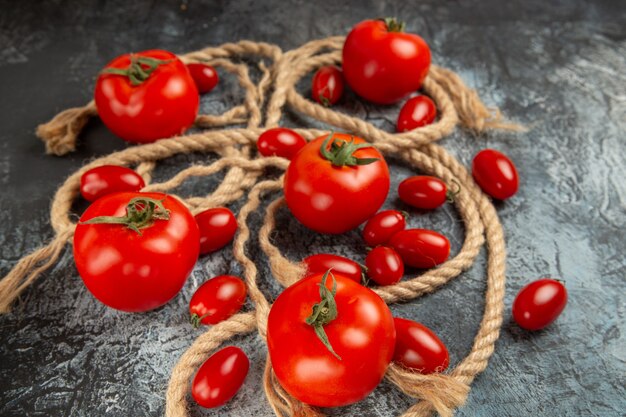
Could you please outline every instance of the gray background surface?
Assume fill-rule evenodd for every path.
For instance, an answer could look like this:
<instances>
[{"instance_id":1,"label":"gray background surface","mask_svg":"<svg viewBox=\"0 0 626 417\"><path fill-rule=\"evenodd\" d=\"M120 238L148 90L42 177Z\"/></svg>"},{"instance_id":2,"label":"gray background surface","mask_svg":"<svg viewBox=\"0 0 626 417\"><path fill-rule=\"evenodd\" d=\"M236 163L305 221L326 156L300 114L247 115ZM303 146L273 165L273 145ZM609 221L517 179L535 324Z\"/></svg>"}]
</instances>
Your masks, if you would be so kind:
<instances>
[{"instance_id":1,"label":"gray background surface","mask_svg":"<svg viewBox=\"0 0 626 417\"><path fill-rule=\"evenodd\" d=\"M442 2L316 1L236 1L207 3L189 2L182 11L179 2L114 2L94 1L0 2L0 271L3 275L22 256L52 238L47 211L55 189L86 160L127 147L98 121L90 121L77 152L62 158L46 156L33 130L60 110L89 101L96 72L109 60L120 53L158 47L181 53L229 41L248 39L271 42L287 50L313 39L347 32L353 24L368 17L400 16L431 45L435 63L455 70L491 105L498 105L507 116L533 128L528 134L493 134L479 138L459 130L441 143L467 165L478 150L489 146L506 152L517 164L522 181L516 197L497 206L506 233L509 256L505 323L488 369L476 380L466 405L457 416L624 416L626 411L625 285L626 167L626 8L622 1L524 1ZM28 290L12 313L0 318L0 416L150 416L163 414L165 388L174 363L199 333L186 323L187 303L195 287L212 275L241 272L227 250L202 258L182 292L164 308L146 314L125 314L108 309L93 299L78 277L68 249L59 263ZM392 308L395 314L419 320L436 331L449 347L453 365L468 353L482 313L485 253L481 253L475 266L435 294ZM510 306L516 291L529 281L548 274L566 279L570 300L564 314L546 330L529 334L510 322ZM319 251L342 253L362 260L365 252L357 231L331 239L305 231L285 212L280 213L278 243L294 259ZM207 411L192 407L192 415L270 417L260 386L265 348L257 335L234 340L247 351L253 366L242 391L222 409ZM407 408L411 401L385 382L370 397L355 406L331 411L333 415L392 416ZM411 225L436 229L450 237L455 252L463 240L463 226L451 205L427 214L413 213ZM392 130L398 107L379 108L348 97L339 108ZM203 112L218 113L242 98L233 78L226 75L216 91L202 99ZM193 155L169 159L158 168L157 177L163 179L191 161L205 162L214 156ZM260 266L266 293L274 298L279 288L272 282L264 259L252 245L248 250ZM216 186L219 178L188 184L182 192L204 192ZM412 172L407 167L392 163L395 185ZM286 125L317 126L314 122L291 114L285 121ZM402 207L391 192L387 207ZM258 226L260 214L252 216L252 224Z\"/></svg>"}]
</instances>

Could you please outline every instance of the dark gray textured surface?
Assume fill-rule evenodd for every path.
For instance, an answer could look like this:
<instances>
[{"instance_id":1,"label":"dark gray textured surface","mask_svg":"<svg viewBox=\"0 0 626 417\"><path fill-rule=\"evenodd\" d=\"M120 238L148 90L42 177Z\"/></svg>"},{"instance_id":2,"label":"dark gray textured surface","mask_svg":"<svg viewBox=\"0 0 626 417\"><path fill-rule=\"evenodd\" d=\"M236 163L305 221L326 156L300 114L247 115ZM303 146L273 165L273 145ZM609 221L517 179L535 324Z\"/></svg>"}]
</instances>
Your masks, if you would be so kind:
<instances>
[{"instance_id":1,"label":"dark gray textured surface","mask_svg":"<svg viewBox=\"0 0 626 417\"><path fill-rule=\"evenodd\" d=\"M494 147L507 153L518 165L522 186L517 196L497 207L506 232L509 257L505 325L488 368L475 382L467 404L458 416L625 416L626 409L625 289L624 232L626 225L626 6L620 1L458 2L298 1L189 3L183 12L179 2L0 2L0 272L5 273L23 255L51 238L47 208L57 186L86 160L127 146L97 122L90 123L77 152L63 158L47 157L33 133L35 126L65 108L85 103L90 97L94 74L115 54L159 46L179 53L244 38L275 43L288 50L312 39L343 33L363 18L390 15L402 17L431 44L435 63L454 69L490 104L499 106L507 116L534 128L524 135L498 134L477 138L458 131L441 143L467 165L479 148ZM0 416L146 416L163 414L165 389L172 366L197 335L186 323L186 306L193 289L211 275L240 272L228 251L202 258L181 294L161 310L143 314L124 314L105 308L89 295L77 275L68 250L59 264L27 291L13 313L0 318ZM448 345L453 364L468 353L483 309L484 253L473 268L435 294L392 309L399 315L417 319L434 329ZM562 316L551 328L530 335L509 322L510 306L515 292L528 281L548 274L566 279L571 300ZM191 410L193 415L262 417L272 413L262 399L260 384L265 348L256 335L235 340L249 355L253 365L244 388L228 406L212 411ZM280 214L278 243L295 259L322 249L362 258L364 249L356 231L332 240L305 231L285 213ZM385 383L372 396L352 407L333 411L333 415L392 416L407 408L410 400ZM463 226L450 206L431 213L413 215L410 224L438 229L450 237L455 251L461 246ZM347 102L342 108L391 130L397 108L381 109L358 102ZM233 80L226 78L215 93L202 99L205 112L219 112L241 97ZM158 169L162 179L190 161L207 159L200 155L173 158ZM254 247L249 248L269 283L267 265ZM395 184L411 172L405 167L394 165ZM216 186L217 176L212 182L192 185L189 190ZM278 287L267 283L262 286L273 297ZM305 120L291 117L286 124L300 124ZM388 206L398 205L391 194Z\"/></svg>"}]
</instances>

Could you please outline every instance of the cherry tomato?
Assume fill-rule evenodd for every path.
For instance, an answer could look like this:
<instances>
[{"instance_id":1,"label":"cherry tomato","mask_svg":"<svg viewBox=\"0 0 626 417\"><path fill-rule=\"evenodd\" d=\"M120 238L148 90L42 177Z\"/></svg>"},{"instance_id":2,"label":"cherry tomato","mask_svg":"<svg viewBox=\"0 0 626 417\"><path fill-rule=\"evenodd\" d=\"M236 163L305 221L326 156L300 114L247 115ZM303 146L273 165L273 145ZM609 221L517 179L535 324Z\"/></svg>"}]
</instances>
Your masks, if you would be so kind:
<instances>
[{"instance_id":1,"label":"cherry tomato","mask_svg":"<svg viewBox=\"0 0 626 417\"><path fill-rule=\"evenodd\" d=\"M444 204L447 198L447 187L445 183L438 178L430 176L413 176L404 180L399 184L398 193L401 200L405 203L416 208L426 210L434 209Z\"/></svg>"},{"instance_id":2,"label":"cherry tomato","mask_svg":"<svg viewBox=\"0 0 626 417\"><path fill-rule=\"evenodd\" d=\"M358 95L372 102L379 104L389 104L397 102L420 88L429 70L431 59L430 49L424 40L416 35L403 32L404 24L396 22L393 18L383 20L366 20L356 25L348 35L344 44L342 65L346 82Z\"/></svg>"},{"instance_id":3,"label":"cherry tomato","mask_svg":"<svg viewBox=\"0 0 626 417\"><path fill-rule=\"evenodd\" d=\"M432 123L435 119L437 115L437 109L435 103L428 97L423 95L419 95L408 100L403 106L400 111L397 122L397 132L403 132L412 130Z\"/></svg>"},{"instance_id":4,"label":"cherry tomato","mask_svg":"<svg viewBox=\"0 0 626 417\"><path fill-rule=\"evenodd\" d=\"M404 265L401 258L396 251L391 248L382 246L378 246L370 251L366 258L367 275L379 285L391 285L400 281L404 273Z\"/></svg>"},{"instance_id":5,"label":"cherry tomato","mask_svg":"<svg viewBox=\"0 0 626 417\"><path fill-rule=\"evenodd\" d=\"M199 327L200 323L207 325L211 324L215 324L227 319L239 311L245 302L247 292L245 283L239 278L228 275L222 275L210 279L201 285L195 292L190 301L190 321L194 327Z\"/></svg>"},{"instance_id":6,"label":"cherry tomato","mask_svg":"<svg viewBox=\"0 0 626 417\"><path fill-rule=\"evenodd\" d=\"M430 268L440 264L446 261L450 252L450 245L448 239L444 236L431 230L423 229L407 229L394 234L388 244L397 251L405 264L417 268Z\"/></svg>"},{"instance_id":7,"label":"cherry tomato","mask_svg":"<svg viewBox=\"0 0 626 417\"><path fill-rule=\"evenodd\" d=\"M264 156L279 156L291 160L299 150L303 148L307 143L303 137L293 130L281 127L269 129L267 130L260 135L257 141L257 147L260 154Z\"/></svg>"},{"instance_id":8,"label":"cherry tomato","mask_svg":"<svg viewBox=\"0 0 626 417\"><path fill-rule=\"evenodd\" d=\"M330 65L319 68L312 79L312 96L315 101L326 106L331 106L340 100L343 94L344 88L344 84L342 72L338 67Z\"/></svg>"},{"instance_id":9,"label":"cherry tomato","mask_svg":"<svg viewBox=\"0 0 626 417\"><path fill-rule=\"evenodd\" d=\"M205 361L198 370L193 380L192 387L192 396L196 403L205 408L212 408L222 406L234 397L243 384L249 370L249 360L245 353L239 348L234 346L228 346L216 352Z\"/></svg>"},{"instance_id":10,"label":"cherry tomato","mask_svg":"<svg viewBox=\"0 0 626 417\"><path fill-rule=\"evenodd\" d=\"M219 80L218 74L214 67L206 64L198 63L191 63L186 66L200 94L206 94L215 88Z\"/></svg>"},{"instance_id":11,"label":"cherry tomato","mask_svg":"<svg viewBox=\"0 0 626 417\"><path fill-rule=\"evenodd\" d=\"M312 140L293 158L286 172L284 183L284 193L288 207L297 220L310 229L322 233L338 234L354 229L374 214L383 205L389 190L389 169L381 153L362 139L345 134L335 133Z\"/></svg>"},{"instance_id":12,"label":"cherry tomato","mask_svg":"<svg viewBox=\"0 0 626 417\"><path fill-rule=\"evenodd\" d=\"M99 116L105 125L115 134L126 141L144 143L181 134L194 123L198 111L199 101L198 90L185 65L171 52L160 50L150 50L133 54L121 55L110 62L100 74L97 80L94 97Z\"/></svg>"},{"instance_id":13,"label":"cherry tomato","mask_svg":"<svg viewBox=\"0 0 626 417\"><path fill-rule=\"evenodd\" d=\"M163 305L178 293L192 270L199 254L199 233L197 224L188 209L174 197L160 193L138 193L125 192L106 195L92 203L83 214L75 230L73 250L76 267L87 288L96 298L109 307L128 312L140 312L154 309Z\"/></svg>"},{"instance_id":14,"label":"cherry tomato","mask_svg":"<svg viewBox=\"0 0 626 417\"><path fill-rule=\"evenodd\" d=\"M235 234L238 226L236 218L228 208L219 207L206 210L196 215L195 219L198 225L200 232L200 254L207 254L220 249L233 240Z\"/></svg>"},{"instance_id":15,"label":"cherry tomato","mask_svg":"<svg viewBox=\"0 0 626 417\"><path fill-rule=\"evenodd\" d=\"M396 346L393 360L407 368L415 370L423 374L428 374L438 372L443 372L449 366L449 354L447 348L434 332L425 326L417 322L400 318L394 318L394 322L397 334Z\"/></svg>"},{"instance_id":16,"label":"cherry tomato","mask_svg":"<svg viewBox=\"0 0 626 417\"><path fill-rule=\"evenodd\" d=\"M551 279L540 279L529 284L522 288L515 298L512 310L514 319L520 327L529 330L537 330L542 329L552 323L561 313L566 305L568 296L565 286L559 281Z\"/></svg>"},{"instance_id":17,"label":"cherry tomato","mask_svg":"<svg viewBox=\"0 0 626 417\"><path fill-rule=\"evenodd\" d=\"M475 180L484 191L492 197L501 200L507 199L512 196L517 192L519 185L518 173L514 164L507 156L502 153L492 149L484 149L474 157L472 165L472 173Z\"/></svg>"},{"instance_id":18,"label":"cherry tomato","mask_svg":"<svg viewBox=\"0 0 626 417\"><path fill-rule=\"evenodd\" d=\"M394 210L386 210L378 213L368 220L363 230L362 236L366 244L371 247L374 247L385 243L397 232L405 229L406 225L406 220L405 216L402 212Z\"/></svg>"},{"instance_id":19,"label":"cherry tomato","mask_svg":"<svg viewBox=\"0 0 626 417\"><path fill-rule=\"evenodd\" d=\"M284 290L275 301L269 313L267 333L268 349L273 369L282 387L294 397L307 404L324 407L342 406L356 402L367 396L381 381L391 360L395 346L395 330L390 310L385 303L376 293L338 274L333 274L323 283L324 274L318 274L303 279ZM316 333L316 328L327 336L327 343ZM333 275L337 293L333 295ZM314 309L320 313L316 317L313 313Z\"/></svg>"},{"instance_id":20,"label":"cherry tomato","mask_svg":"<svg viewBox=\"0 0 626 417\"><path fill-rule=\"evenodd\" d=\"M85 200L92 202L103 196L111 193L124 191L133 192L141 190L145 185L143 178L133 170L127 167L111 165L107 165L94 168L87 171L81 176L80 192Z\"/></svg>"},{"instance_id":21,"label":"cherry tomato","mask_svg":"<svg viewBox=\"0 0 626 417\"><path fill-rule=\"evenodd\" d=\"M356 262L342 256L330 254L316 254L306 257L303 261L307 268L307 276L323 273L331 269L334 274L341 275L358 283L362 283L363 272L361 266Z\"/></svg>"}]
</instances>

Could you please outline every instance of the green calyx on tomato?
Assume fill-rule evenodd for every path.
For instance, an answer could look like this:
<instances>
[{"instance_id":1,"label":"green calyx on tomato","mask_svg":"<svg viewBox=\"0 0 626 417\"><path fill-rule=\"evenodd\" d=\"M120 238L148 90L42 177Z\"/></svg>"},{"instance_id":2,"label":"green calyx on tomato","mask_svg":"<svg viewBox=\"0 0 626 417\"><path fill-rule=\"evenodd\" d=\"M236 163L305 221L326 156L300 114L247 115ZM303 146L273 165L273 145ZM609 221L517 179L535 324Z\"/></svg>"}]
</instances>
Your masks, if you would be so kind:
<instances>
[{"instance_id":1,"label":"green calyx on tomato","mask_svg":"<svg viewBox=\"0 0 626 417\"><path fill-rule=\"evenodd\" d=\"M153 224L155 220L169 220L169 210L163 206L163 201L145 197L137 197L130 200L126 208L126 215L117 217L115 216L101 216L93 218L79 224L119 224L125 226L141 235L140 229L149 227Z\"/></svg>"},{"instance_id":2,"label":"green calyx on tomato","mask_svg":"<svg viewBox=\"0 0 626 417\"><path fill-rule=\"evenodd\" d=\"M383 18L379 19L382 20L385 24L387 26L387 30L390 32L404 32L405 28L405 22L399 21L395 18L389 17L385 17L387 18Z\"/></svg>"},{"instance_id":3,"label":"green calyx on tomato","mask_svg":"<svg viewBox=\"0 0 626 417\"><path fill-rule=\"evenodd\" d=\"M337 288L337 284L335 278L330 269L323 275L320 285L319 283L321 301L313 306L311 315L306 319L306 323L314 327L315 333L320 340L326 347L337 359L341 360L341 358L334 350L328 338L324 329L324 326L334 320L337 316L337 306L335 300L335 296ZM330 291L326 286L326 281L329 275L332 277L332 288Z\"/></svg>"},{"instance_id":4,"label":"green calyx on tomato","mask_svg":"<svg viewBox=\"0 0 626 417\"><path fill-rule=\"evenodd\" d=\"M448 189L446 192L446 198L447 202L452 203L455 201L455 197L460 193L461 189L461 187L459 183L454 179L452 179L452 183L454 184L455 188L454 190Z\"/></svg>"},{"instance_id":5,"label":"green calyx on tomato","mask_svg":"<svg viewBox=\"0 0 626 417\"><path fill-rule=\"evenodd\" d=\"M138 56L134 54L130 54L130 65L126 68L105 68L101 73L119 75L128 77L132 86L138 86L148 79L152 73L161 65L171 62L171 60L161 60L144 56Z\"/></svg>"},{"instance_id":6,"label":"green calyx on tomato","mask_svg":"<svg viewBox=\"0 0 626 417\"><path fill-rule=\"evenodd\" d=\"M331 132L321 145L320 150L321 153L324 158L331 162L332 165L340 167L345 166L352 166L367 165L375 162L379 160L378 158L358 158L353 155L358 149L367 148L373 148L373 145L366 143L355 144L354 140L348 141L333 139L334 132ZM329 150L328 148L328 144L332 139L332 143Z\"/></svg>"}]
</instances>

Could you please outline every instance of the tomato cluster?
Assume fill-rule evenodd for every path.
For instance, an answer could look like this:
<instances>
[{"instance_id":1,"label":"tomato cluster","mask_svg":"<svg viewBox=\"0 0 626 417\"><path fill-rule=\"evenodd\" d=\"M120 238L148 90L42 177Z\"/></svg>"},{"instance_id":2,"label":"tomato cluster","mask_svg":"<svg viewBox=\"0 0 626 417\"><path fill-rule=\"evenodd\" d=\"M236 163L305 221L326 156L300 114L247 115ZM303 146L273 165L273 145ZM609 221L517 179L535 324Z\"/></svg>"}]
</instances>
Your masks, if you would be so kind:
<instances>
[{"instance_id":1,"label":"tomato cluster","mask_svg":"<svg viewBox=\"0 0 626 417\"><path fill-rule=\"evenodd\" d=\"M449 350L433 331L417 322L393 316L384 301L368 287L369 280L380 286L398 284L408 268L429 269L443 264L450 255L450 241L438 231L406 227L408 212L381 209L390 189L389 169L383 155L365 139L344 133L330 133L308 142L294 130L278 127L264 131L257 139L257 152L264 157L276 156L290 160L284 179L284 196L290 212L301 224L318 233L341 234L363 225L362 237L368 249L364 265L339 255L320 253L305 257L306 276L280 293L269 313L267 328L268 350L276 378L288 393L307 404L324 407L344 406L363 399L380 383L392 361L408 369L426 374L446 371L449 364ZM219 250L232 241L238 228L236 216L226 207L218 207L193 215L177 198L163 193L144 193L144 179L130 168L109 165L92 168L81 177L80 193L91 204L82 215L74 236L74 257L79 274L92 295L109 307L130 312L148 311L162 306L179 292L199 257ZM143 143L182 134L195 121L200 95L212 91L220 80L214 68L202 63L183 64L174 54L160 49L118 56L99 74L94 95L98 113L110 130L127 141ZM364 99L380 104L393 104L405 99L396 122L396 132L405 132L431 124L437 119L437 106L427 95L410 96L421 88L430 66L430 49L422 37L404 32L404 25L388 18L358 23L344 41L342 68L329 64L318 69L312 78L311 97L325 107L339 103L347 86ZM191 395L202 407L219 407L231 399L243 384L250 366L247 355L238 347L228 346L212 354L199 368L193 380ZM214 325L237 314L245 304L248 289L242 278L222 274L201 284L188 302L191 325ZM554 321L564 308L568 297L563 283L545 278L525 286L514 300L512 315L523 329L540 330ZM490 148L476 154L471 169L476 183L492 198L503 200L516 194L519 184L517 168L507 156ZM455 182L451 191L442 179L418 174L403 180L396 189L401 202L417 210L435 210L461 191Z\"/></svg>"}]
</instances>

